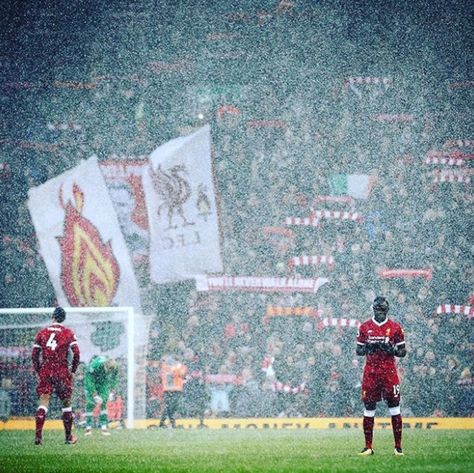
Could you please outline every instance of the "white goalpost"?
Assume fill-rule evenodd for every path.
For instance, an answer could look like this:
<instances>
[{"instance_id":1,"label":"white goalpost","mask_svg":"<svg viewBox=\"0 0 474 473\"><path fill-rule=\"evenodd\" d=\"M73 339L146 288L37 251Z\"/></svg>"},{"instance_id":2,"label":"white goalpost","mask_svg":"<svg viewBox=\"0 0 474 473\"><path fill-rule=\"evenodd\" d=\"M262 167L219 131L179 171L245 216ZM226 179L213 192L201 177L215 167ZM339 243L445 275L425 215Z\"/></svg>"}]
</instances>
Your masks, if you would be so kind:
<instances>
[{"instance_id":1,"label":"white goalpost","mask_svg":"<svg viewBox=\"0 0 474 473\"><path fill-rule=\"evenodd\" d=\"M144 380L137 383L137 371L136 366L139 362L137 352L136 334L146 329L144 318L135 313L133 307L64 307L67 315L64 324L75 332L81 352L81 362L88 363L94 355L103 355L118 359L122 374L126 374L126 414L124 418L129 429L133 429L136 416L143 417L145 408ZM23 412L32 402L31 398L36 396L32 386L31 363L31 350L35 334L50 323L54 307L43 308L0 308L0 380L8 378L13 384L22 383L22 392L25 398L20 400L19 405L13 404L13 416L29 416L32 412ZM140 333L142 341L147 339L146 334Z\"/></svg>"}]
</instances>

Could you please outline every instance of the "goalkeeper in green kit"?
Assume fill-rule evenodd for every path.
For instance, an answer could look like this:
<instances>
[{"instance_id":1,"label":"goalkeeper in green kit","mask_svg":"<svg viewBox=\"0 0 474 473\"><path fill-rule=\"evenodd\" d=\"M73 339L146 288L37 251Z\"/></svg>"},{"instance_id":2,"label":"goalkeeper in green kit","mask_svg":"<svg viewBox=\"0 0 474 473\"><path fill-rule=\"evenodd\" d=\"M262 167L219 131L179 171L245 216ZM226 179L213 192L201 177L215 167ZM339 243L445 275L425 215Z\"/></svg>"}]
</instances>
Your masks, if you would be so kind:
<instances>
[{"instance_id":1,"label":"goalkeeper in green kit","mask_svg":"<svg viewBox=\"0 0 474 473\"><path fill-rule=\"evenodd\" d=\"M111 435L108 430L107 403L111 391L116 388L118 381L118 363L113 359L95 355L85 368L84 375L84 384L86 404L86 430L85 435L88 436L92 434L93 418L93 411L97 406L100 410L99 421L102 435Z\"/></svg>"}]
</instances>

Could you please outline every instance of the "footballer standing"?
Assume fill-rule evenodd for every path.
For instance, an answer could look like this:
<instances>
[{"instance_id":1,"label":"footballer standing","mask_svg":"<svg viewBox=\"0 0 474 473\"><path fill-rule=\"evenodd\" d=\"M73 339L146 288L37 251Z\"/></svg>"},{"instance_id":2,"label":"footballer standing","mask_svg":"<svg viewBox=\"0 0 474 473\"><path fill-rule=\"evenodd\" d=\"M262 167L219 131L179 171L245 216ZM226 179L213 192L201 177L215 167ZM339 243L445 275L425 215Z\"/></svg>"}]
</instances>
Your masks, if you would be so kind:
<instances>
[{"instance_id":1,"label":"footballer standing","mask_svg":"<svg viewBox=\"0 0 474 473\"><path fill-rule=\"evenodd\" d=\"M62 307L56 307L52 316L52 324L38 332L33 345L32 356L33 367L38 376L37 393L39 397L39 402L35 417L36 424L35 437L35 445L42 445L42 432L48 409L49 401L52 393L55 392L62 403L62 416L64 427L66 444L73 444L77 443L77 437L72 434L73 415L71 405L73 381L73 375L76 371L80 361L80 352L75 334L61 323L66 319L66 312ZM71 349L73 354L71 368L69 368L68 356Z\"/></svg>"},{"instance_id":2,"label":"footballer standing","mask_svg":"<svg viewBox=\"0 0 474 473\"><path fill-rule=\"evenodd\" d=\"M406 354L404 334L402 327L397 323L388 319L389 304L386 298L380 296L375 298L372 305L373 317L361 324L358 332L356 353L360 356L366 356L362 385L362 399L364 406L363 428L365 439L365 446L358 455L374 455L372 446L374 419L377 402L384 400L389 409L395 444L394 455L403 455L401 444L402 432L402 420L400 410L400 383L396 367L395 357L403 358Z\"/></svg>"}]
</instances>

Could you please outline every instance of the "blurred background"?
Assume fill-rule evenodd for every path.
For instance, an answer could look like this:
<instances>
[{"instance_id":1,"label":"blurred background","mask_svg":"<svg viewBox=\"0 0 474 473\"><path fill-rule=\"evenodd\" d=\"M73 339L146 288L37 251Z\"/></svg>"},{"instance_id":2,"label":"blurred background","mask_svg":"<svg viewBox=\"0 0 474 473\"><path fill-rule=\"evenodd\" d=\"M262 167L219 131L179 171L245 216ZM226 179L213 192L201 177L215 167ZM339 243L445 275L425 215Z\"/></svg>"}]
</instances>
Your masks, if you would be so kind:
<instances>
[{"instance_id":1,"label":"blurred background","mask_svg":"<svg viewBox=\"0 0 474 473\"><path fill-rule=\"evenodd\" d=\"M56 301L26 204L27 192L95 154L101 163L143 160L160 144L210 123L225 275L326 277L331 281L314 294L196 292L194 280L158 286L149 279L147 258L136 254L133 261L141 293L143 312L151 317L147 360L148 416L156 416L161 404L157 360L171 352L196 372L223 377L203 377L201 394L185 393L181 415L238 416L327 416L361 414L360 382L363 360L355 357L356 325L345 326L341 319L363 321L371 317L370 305L375 295L385 295L391 303L391 316L405 327L408 355L399 365L402 376L402 413L420 416L471 416L473 412L473 219L472 166L474 154L473 2L457 0L185 1L13 0L1 3L0 228L0 307L45 307ZM30 412L32 373L4 382L17 414ZM287 218L313 216L317 210L345 211L362 216L359 220L321 219L317 227L284 225ZM326 256L309 263L293 259L305 255ZM29 366L27 356L13 363ZM443 303L464 307L438 309Z\"/></svg>"}]
</instances>

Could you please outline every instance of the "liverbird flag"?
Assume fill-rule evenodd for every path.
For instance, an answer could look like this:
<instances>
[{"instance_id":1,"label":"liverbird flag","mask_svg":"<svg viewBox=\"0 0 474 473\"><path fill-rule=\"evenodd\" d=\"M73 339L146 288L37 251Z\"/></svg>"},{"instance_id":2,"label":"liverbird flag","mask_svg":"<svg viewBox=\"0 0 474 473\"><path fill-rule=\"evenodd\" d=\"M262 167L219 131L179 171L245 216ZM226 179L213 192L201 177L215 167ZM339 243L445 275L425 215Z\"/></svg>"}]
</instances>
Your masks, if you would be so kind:
<instances>
[{"instance_id":1,"label":"liverbird flag","mask_svg":"<svg viewBox=\"0 0 474 473\"><path fill-rule=\"evenodd\" d=\"M150 241L149 257L151 278L158 283L165 283L191 279L200 274L222 272L222 264L215 194L212 173L210 127L206 125L190 135L174 139L158 147L150 156L149 170L143 174L143 185L149 221Z\"/></svg>"},{"instance_id":2,"label":"liverbird flag","mask_svg":"<svg viewBox=\"0 0 474 473\"><path fill-rule=\"evenodd\" d=\"M28 206L40 245L40 252L45 262L59 305L85 307L98 306L133 306L137 312L141 312L139 292L130 257L114 208L95 156L74 168L29 191Z\"/></svg>"}]
</instances>

